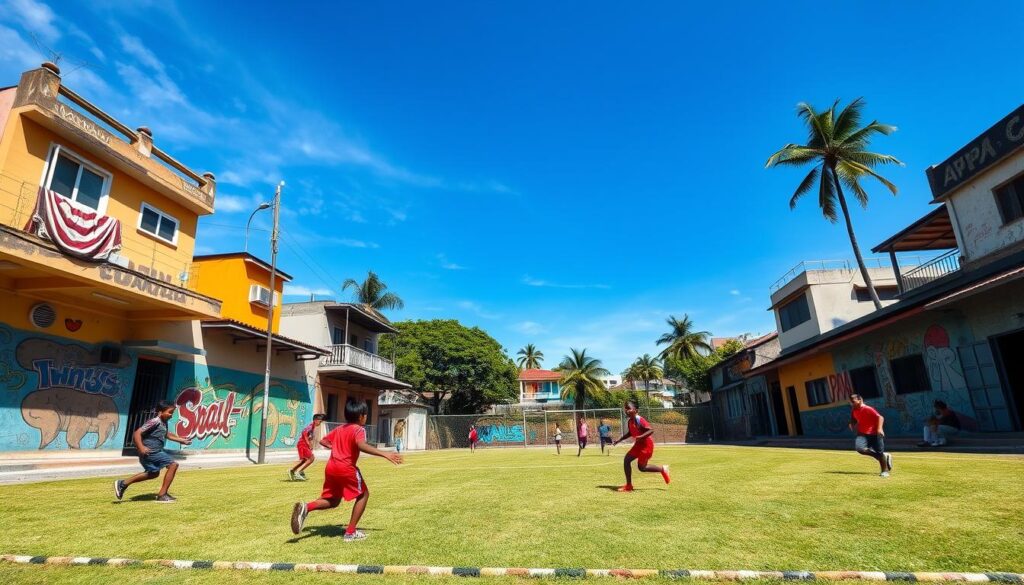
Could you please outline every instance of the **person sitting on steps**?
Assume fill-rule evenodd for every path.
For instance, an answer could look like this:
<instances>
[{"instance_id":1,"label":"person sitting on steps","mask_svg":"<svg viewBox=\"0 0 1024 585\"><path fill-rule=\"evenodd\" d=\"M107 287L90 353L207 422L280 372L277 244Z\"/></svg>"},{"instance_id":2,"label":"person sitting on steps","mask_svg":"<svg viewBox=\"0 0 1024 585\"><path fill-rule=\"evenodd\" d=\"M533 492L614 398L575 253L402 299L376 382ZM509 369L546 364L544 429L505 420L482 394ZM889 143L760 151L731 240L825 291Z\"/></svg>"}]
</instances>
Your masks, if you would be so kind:
<instances>
[{"instance_id":1,"label":"person sitting on steps","mask_svg":"<svg viewBox=\"0 0 1024 585\"><path fill-rule=\"evenodd\" d=\"M946 446L948 438L959 433L961 429L961 423L956 413L942 400L936 400L934 403L935 415L927 420L923 430L923 442L919 443L919 447L935 447Z\"/></svg>"}]
</instances>

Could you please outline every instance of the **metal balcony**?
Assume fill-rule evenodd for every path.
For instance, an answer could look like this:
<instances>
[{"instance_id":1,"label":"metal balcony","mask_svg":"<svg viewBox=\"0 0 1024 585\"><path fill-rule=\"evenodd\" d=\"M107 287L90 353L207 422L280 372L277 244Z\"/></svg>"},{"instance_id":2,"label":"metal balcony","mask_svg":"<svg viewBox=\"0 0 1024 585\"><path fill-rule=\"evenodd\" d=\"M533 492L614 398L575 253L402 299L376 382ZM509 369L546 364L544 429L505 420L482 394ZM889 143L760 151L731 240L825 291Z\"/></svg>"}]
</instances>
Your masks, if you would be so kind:
<instances>
[{"instance_id":1,"label":"metal balcony","mask_svg":"<svg viewBox=\"0 0 1024 585\"><path fill-rule=\"evenodd\" d=\"M377 355L347 344L330 345L325 348L331 354L321 359L320 367L348 366L383 375L390 378L394 378L395 372L395 366L393 362Z\"/></svg>"}]
</instances>

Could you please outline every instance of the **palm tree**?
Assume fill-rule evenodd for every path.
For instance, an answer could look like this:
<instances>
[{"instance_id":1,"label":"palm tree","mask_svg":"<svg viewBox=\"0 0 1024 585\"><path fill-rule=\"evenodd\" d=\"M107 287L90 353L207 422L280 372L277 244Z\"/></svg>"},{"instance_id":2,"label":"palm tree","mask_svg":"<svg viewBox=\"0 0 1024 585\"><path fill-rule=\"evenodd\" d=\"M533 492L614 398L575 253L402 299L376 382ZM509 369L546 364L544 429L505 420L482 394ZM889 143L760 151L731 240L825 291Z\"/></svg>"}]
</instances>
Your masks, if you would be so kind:
<instances>
[{"instance_id":1,"label":"palm tree","mask_svg":"<svg viewBox=\"0 0 1024 585\"><path fill-rule=\"evenodd\" d=\"M588 394L593 395L605 393L606 389L600 377L609 375L609 371L603 367L600 360L586 355L586 350L570 349L571 355L564 356L559 366L561 377L559 381L562 391L562 400L573 399L575 410L582 410L585 405L585 401Z\"/></svg>"},{"instance_id":2,"label":"palm tree","mask_svg":"<svg viewBox=\"0 0 1024 585\"><path fill-rule=\"evenodd\" d=\"M666 321L673 331L662 335L657 341L657 345L669 344L658 356L663 360L667 358L682 359L694 357L699 354L709 354L714 350L709 343L710 332L704 331L693 331L694 326L688 315L684 314L682 321L671 315Z\"/></svg>"},{"instance_id":3,"label":"palm tree","mask_svg":"<svg viewBox=\"0 0 1024 585\"><path fill-rule=\"evenodd\" d=\"M526 346L518 351L517 355L521 357L517 358L517 363L521 370L530 369L539 369L544 358L543 352L537 350L533 344L527 344Z\"/></svg>"},{"instance_id":4,"label":"palm tree","mask_svg":"<svg viewBox=\"0 0 1024 585\"><path fill-rule=\"evenodd\" d=\"M876 309L882 309L881 304L863 260L852 224L843 186L847 187L863 207L867 208L868 196L860 184L861 179L868 176L875 178L896 195L898 187L874 171L875 166L889 164L904 164L892 156L870 152L866 149L873 134L889 135L897 128L874 121L859 128L864 101L858 97L837 114L838 100L828 110L818 113L810 104L800 103L797 107L798 115L808 128L809 137L807 145L787 144L767 160L765 168L783 165L799 166L809 163L816 164L798 186L790 200L791 209L795 208L797 201L817 184L819 205L825 218L834 224L837 220L836 201L840 206L857 263Z\"/></svg>"},{"instance_id":5,"label":"palm tree","mask_svg":"<svg viewBox=\"0 0 1024 585\"><path fill-rule=\"evenodd\" d=\"M350 288L354 288L353 297L354 301L378 311L385 309L404 309L404 301L394 293L387 291L387 286L372 270L367 273L366 279L361 283L351 278L345 280L342 286L342 292Z\"/></svg>"},{"instance_id":6,"label":"palm tree","mask_svg":"<svg viewBox=\"0 0 1024 585\"><path fill-rule=\"evenodd\" d=\"M630 369L638 379L644 383L645 392L648 396L649 401L649 382L653 380L659 380L663 377L664 373L659 360L647 354L645 354L634 362Z\"/></svg>"}]
</instances>

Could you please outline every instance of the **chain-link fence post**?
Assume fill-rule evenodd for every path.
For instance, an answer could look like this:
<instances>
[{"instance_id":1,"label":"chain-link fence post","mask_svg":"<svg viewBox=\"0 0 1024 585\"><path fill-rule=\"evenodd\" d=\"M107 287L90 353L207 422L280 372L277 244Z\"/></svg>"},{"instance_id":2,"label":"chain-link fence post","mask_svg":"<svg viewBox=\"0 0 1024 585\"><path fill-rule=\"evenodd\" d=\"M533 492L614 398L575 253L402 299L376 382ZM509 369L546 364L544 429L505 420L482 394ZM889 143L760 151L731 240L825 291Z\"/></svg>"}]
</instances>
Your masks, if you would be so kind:
<instances>
[{"instance_id":1,"label":"chain-link fence post","mask_svg":"<svg viewBox=\"0 0 1024 585\"><path fill-rule=\"evenodd\" d=\"M543 414L544 436L544 444L546 447L549 443L548 430L547 411L542 409Z\"/></svg>"},{"instance_id":2,"label":"chain-link fence post","mask_svg":"<svg viewBox=\"0 0 1024 585\"><path fill-rule=\"evenodd\" d=\"M522 409L523 427L523 446L525 449L528 445L528 439L529 433L527 423L526 412L525 408Z\"/></svg>"}]
</instances>

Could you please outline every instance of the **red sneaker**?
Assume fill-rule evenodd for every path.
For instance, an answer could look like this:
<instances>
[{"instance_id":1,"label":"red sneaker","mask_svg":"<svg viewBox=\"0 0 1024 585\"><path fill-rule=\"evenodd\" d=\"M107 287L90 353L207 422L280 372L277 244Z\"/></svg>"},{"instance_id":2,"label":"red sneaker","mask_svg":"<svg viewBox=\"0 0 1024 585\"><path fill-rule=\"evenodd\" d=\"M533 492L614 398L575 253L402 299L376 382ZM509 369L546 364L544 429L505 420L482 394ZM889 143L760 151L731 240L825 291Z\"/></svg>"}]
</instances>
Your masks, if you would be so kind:
<instances>
[{"instance_id":1,"label":"red sneaker","mask_svg":"<svg viewBox=\"0 0 1024 585\"><path fill-rule=\"evenodd\" d=\"M669 466L667 465L663 465L661 474L666 484L670 484L670 477Z\"/></svg>"},{"instance_id":2,"label":"red sneaker","mask_svg":"<svg viewBox=\"0 0 1024 585\"><path fill-rule=\"evenodd\" d=\"M628 484L618 488L616 491L619 492L630 492L634 491L634 489L632 485Z\"/></svg>"}]
</instances>

